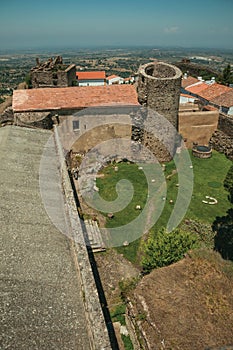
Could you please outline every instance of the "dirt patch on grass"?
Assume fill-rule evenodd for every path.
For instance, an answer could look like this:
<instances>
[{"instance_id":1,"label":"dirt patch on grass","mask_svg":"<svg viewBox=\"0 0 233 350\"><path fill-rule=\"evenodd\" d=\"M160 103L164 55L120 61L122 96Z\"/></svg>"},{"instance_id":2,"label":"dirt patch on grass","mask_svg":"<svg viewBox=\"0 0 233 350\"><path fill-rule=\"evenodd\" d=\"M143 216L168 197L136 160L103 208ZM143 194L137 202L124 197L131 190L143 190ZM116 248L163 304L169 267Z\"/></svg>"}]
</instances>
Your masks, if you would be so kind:
<instances>
[{"instance_id":1,"label":"dirt patch on grass","mask_svg":"<svg viewBox=\"0 0 233 350\"><path fill-rule=\"evenodd\" d=\"M143 337L150 349L195 350L205 349L209 347L229 345L233 345L233 335L232 331L233 317L233 266L222 260L220 256L216 253L208 251L203 251L200 253L196 253L169 267L162 268L155 270L149 275L144 277L130 296L133 306L133 313L136 318L140 319L140 325L143 331ZM138 317L138 315L143 315L143 317Z\"/></svg>"}]
</instances>

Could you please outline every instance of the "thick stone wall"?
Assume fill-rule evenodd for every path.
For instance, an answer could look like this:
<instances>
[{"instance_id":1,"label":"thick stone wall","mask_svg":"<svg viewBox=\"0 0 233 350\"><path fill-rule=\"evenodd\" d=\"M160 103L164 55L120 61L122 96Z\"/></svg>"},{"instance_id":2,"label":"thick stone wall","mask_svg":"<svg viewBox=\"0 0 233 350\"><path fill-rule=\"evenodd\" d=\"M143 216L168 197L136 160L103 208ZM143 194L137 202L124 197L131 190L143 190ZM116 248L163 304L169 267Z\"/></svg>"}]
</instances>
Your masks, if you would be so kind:
<instances>
[{"instance_id":1,"label":"thick stone wall","mask_svg":"<svg viewBox=\"0 0 233 350\"><path fill-rule=\"evenodd\" d=\"M214 132L210 141L210 144L212 148L221 153L224 153L229 159L233 160L233 137L229 136L225 133L219 130L218 130Z\"/></svg>"},{"instance_id":2,"label":"thick stone wall","mask_svg":"<svg viewBox=\"0 0 233 350\"><path fill-rule=\"evenodd\" d=\"M64 70L36 70L32 72L31 73L32 88L55 87L65 87L72 86L74 81L76 81L76 69L75 65L71 65Z\"/></svg>"},{"instance_id":3,"label":"thick stone wall","mask_svg":"<svg viewBox=\"0 0 233 350\"><path fill-rule=\"evenodd\" d=\"M233 137L233 117L227 116L220 114L219 119L218 125L218 129L227 135L231 137Z\"/></svg>"},{"instance_id":4,"label":"thick stone wall","mask_svg":"<svg viewBox=\"0 0 233 350\"><path fill-rule=\"evenodd\" d=\"M178 115L180 91L181 83L182 73L176 66L161 62L156 62L154 63L150 63L140 67L138 79L138 99L140 104L160 114L161 116L166 118L177 131L178 127ZM144 132L143 138L143 142L157 157L159 161L169 161L175 152L176 146L176 142L175 131L170 130L168 134L164 127L160 121L157 126L156 116L152 113L149 113L145 121L152 129L160 127L161 130L157 130L156 132L160 132L165 139L164 142L153 136L153 133L148 132ZM173 147L172 151L168 152L167 147L164 146L168 140Z\"/></svg>"},{"instance_id":5,"label":"thick stone wall","mask_svg":"<svg viewBox=\"0 0 233 350\"><path fill-rule=\"evenodd\" d=\"M76 265L78 272L78 276L80 280L82 289L83 301L85 307L87 326L88 327L92 350L111 350L111 347L107 329L99 300L98 293L95 283L90 263L85 241L84 234L80 219L77 210L73 192L68 172L66 166L62 147L56 126L55 125L54 132L55 141L60 165L62 183L66 204L67 212L70 222L71 229L74 242L74 253L77 264Z\"/></svg>"},{"instance_id":6,"label":"thick stone wall","mask_svg":"<svg viewBox=\"0 0 233 350\"><path fill-rule=\"evenodd\" d=\"M63 139L62 142L64 146L68 150L72 148L73 152L81 153L85 153L97 145L101 144L105 141L113 139L122 138L126 138L130 140L132 131L131 130L131 121L130 117L126 114L124 108L122 112L119 111L114 114L114 108L112 108L112 114L107 114L108 110L101 109L97 114L92 114L92 110L87 109L75 116L69 116L61 118L62 122L61 121L62 135ZM74 130L73 123L74 122L78 123L78 128ZM71 145L71 140L73 140L72 147ZM103 114L100 112L103 111Z\"/></svg>"},{"instance_id":7,"label":"thick stone wall","mask_svg":"<svg viewBox=\"0 0 233 350\"><path fill-rule=\"evenodd\" d=\"M221 114L219 117L218 128L213 134L211 139L210 142L211 147L219 152L224 153L229 159L233 160L233 117L226 116Z\"/></svg>"}]
</instances>

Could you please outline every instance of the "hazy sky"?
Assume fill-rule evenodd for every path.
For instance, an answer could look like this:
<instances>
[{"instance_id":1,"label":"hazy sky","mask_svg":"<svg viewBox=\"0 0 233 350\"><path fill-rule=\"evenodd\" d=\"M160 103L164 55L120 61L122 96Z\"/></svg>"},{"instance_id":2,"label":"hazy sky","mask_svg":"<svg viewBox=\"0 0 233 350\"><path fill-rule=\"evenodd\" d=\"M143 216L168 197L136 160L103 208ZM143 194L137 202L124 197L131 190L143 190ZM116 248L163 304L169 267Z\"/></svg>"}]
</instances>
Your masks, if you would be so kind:
<instances>
[{"instance_id":1,"label":"hazy sky","mask_svg":"<svg viewBox=\"0 0 233 350\"><path fill-rule=\"evenodd\" d=\"M116 1L104 0L88 0L84 1L76 0L0 0L0 49L18 49L68 47L76 48L86 46L135 46L140 45L224 48L233 48L233 0L120 0Z\"/></svg>"}]
</instances>

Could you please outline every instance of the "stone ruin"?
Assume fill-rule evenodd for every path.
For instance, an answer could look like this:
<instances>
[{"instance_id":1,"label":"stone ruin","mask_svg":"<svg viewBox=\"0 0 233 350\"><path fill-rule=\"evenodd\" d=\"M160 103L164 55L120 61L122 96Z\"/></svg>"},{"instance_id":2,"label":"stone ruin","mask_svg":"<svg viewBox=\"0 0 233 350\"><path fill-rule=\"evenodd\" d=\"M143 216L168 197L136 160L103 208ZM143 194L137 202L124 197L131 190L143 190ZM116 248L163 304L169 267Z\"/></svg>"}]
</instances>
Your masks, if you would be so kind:
<instances>
[{"instance_id":1,"label":"stone ruin","mask_svg":"<svg viewBox=\"0 0 233 350\"><path fill-rule=\"evenodd\" d=\"M69 65L64 64L61 55L54 58L49 58L46 62L41 62L37 57L36 61L37 65L31 69L30 75L31 79L32 88L57 87L64 87L73 86L76 81L76 68L75 64Z\"/></svg>"}]
</instances>

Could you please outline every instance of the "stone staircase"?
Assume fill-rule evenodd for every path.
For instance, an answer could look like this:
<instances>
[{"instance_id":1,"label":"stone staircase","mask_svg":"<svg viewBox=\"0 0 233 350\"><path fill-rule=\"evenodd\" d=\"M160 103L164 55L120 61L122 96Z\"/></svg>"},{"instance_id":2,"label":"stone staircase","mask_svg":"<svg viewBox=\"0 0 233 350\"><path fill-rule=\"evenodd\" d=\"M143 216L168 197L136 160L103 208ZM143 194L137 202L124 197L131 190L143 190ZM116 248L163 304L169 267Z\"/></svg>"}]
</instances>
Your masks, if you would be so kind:
<instances>
[{"instance_id":1,"label":"stone staircase","mask_svg":"<svg viewBox=\"0 0 233 350\"><path fill-rule=\"evenodd\" d=\"M100 230L98 226L97 222L90 219L84 221L86 230L86 238L85 236L86 245L91 247L94 253L95 252L99 252L104 251L106 250L102 237Z\"/></svg>"}]
</instances>

